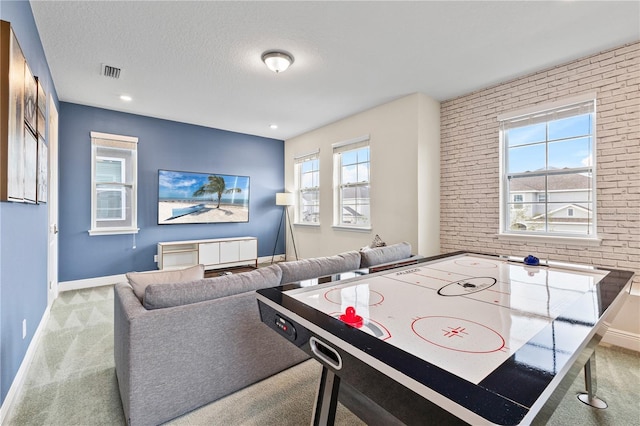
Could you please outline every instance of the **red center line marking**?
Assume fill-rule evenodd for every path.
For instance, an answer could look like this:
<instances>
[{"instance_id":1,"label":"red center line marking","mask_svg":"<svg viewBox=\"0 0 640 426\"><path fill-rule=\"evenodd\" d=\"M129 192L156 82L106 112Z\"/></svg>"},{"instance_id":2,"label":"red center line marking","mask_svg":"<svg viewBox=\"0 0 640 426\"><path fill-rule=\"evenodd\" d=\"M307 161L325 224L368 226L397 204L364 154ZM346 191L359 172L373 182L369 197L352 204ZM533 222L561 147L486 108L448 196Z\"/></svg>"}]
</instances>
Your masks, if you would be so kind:
<instances>
[{"instance_id":1,"label":"red center line marking","mask_svg":"<svg viewBox=\"0 0 640 426\"><path fill-rule=\"evenodd\" d=\"M449 330L443 329L441 330L445 332L444 336L449 338L457 336L458 337L464 337L459 334L463 334L468 335L468 333L464 330L467 330L463 327L459 326L455 328L449 327L448 326Z\"/></svg>"}]
</instances>

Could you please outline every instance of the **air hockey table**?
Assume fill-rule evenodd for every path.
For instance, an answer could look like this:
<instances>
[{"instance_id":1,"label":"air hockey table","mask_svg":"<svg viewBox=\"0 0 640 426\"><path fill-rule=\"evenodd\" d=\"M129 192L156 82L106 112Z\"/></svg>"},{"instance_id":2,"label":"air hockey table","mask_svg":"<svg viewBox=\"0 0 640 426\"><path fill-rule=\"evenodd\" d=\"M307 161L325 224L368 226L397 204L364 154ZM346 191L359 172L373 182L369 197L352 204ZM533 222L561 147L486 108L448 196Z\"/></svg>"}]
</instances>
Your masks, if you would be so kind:
<instances>
[{"instance_id":1,"label":"air hockey table","mask_svg":"<svg viewBox=\"0 0 640 426\"><path fill-rule=\"evenodd\" d=\"M543 263L538 266L528 266L520 259L466 252L428 257L416 264L371 274L361 273L351 274L349 278L320 284L305 282L258 290L257 296L261 319L268 326L319 361L323 366L313 416L313 424L333 424L338 399L369 424L422 424L426 422L513 425L545 422L580 372L584 371L586 393L580 397L584 402L604 409L605 403L596 397L595 348L630 291L633 272L570 264Z\"/></svg>"}]
</instances>

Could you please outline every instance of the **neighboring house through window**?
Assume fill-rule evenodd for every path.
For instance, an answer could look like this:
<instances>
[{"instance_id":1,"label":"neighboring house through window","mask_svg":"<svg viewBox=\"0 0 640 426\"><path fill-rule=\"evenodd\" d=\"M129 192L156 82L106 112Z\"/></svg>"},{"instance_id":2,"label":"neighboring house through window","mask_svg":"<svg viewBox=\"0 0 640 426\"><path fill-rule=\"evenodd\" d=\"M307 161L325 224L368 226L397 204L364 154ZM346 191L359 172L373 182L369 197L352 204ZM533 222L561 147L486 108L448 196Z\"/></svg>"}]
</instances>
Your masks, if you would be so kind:
<instances>
[{"instance_id":1,"label":"neighboring house through window","mask_svg":"<svg viewBox=\"0 0 640 426\"><path fill-rule=\"evenodd\" d=\"M319 150L315 152L296 157L294 160L294 166L296 182L296 189L297 197L295 221L299 224L313 224L318 225L320 220L320 209Z\"/></svg>"},{"instance_id":2,"label":"neighboring house through window","mask_svg":"<svg viewBox=\"0 0 640 426\"><path fill-rule=\"evenodd\" d=\"M369 136L364 136L356 139L339 143L333 145L334 171L334 226L341 227L367 229L371 229L370 204L370 157Z\"/></svg>"},{"instance_id":3,"label":"neighboring house through window","mask_svg":"<svg viewBox=\"0 0 640 426\"><path fill-rule=\"evenodd\" d=\"M137 233L137 138L95 132L91 132L92 156L92 174L91 223L90 235Z\"/></svg>"},{"instance_id":4,"label":"neighboring house through window","mask_svg":"<svg viewBox=\"0 0 640 426\"><path fill-rule=\"evenodd\" d=\"M562 102L538 106L531 109L502 115L498 118L501 123L500 135L502 156L501 173L501 233L596 238L595 204L595 95L586 95Z\"/></svg>"}]
</instances>

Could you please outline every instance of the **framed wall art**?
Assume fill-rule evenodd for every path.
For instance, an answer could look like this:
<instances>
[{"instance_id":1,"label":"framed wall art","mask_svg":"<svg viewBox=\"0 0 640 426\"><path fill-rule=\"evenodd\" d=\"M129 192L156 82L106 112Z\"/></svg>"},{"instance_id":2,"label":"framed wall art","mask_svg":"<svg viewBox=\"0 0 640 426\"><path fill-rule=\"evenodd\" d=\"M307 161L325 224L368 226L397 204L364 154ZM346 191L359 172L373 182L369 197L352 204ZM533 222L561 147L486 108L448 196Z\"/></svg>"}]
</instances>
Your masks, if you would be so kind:
<instances>
[{"instance_id":1,"label":"framed wall art","mask_svg":"<svg viewBox=\"0 0 640 426\"><path fill-rule=\"evenodd\" d=\"M46 95L42 87L40 80L36 78L37 82L37 132L38 136L44 138L46 134L46 118Z\"/></svg>"},{"instance_id":2,"label":"framed wall art","mask_svg":"<svg viewBox=\"0 0 640 426\"><path fill-rule=\"evenodd\" d=\"M32 203L37 203L38 179L38 82L32 73L9 22L0 21L0 77L0 112L0 201ZM41 132L44 140L44 112Z\"/></svg>"},{"instance_id":3,"label":"framed wall art","mask_svg":"<svg viewBox=\"0 0 640 426\"><path fill-rule=\"evenodd\" d=\"M37 151L38 147L38 143L34 134L29 130L25 128L25 159L24 182L24 202L35 203L37 199L37 160L38 156Z\"/></svg>"},{"instance_id":4,"label":"framed wall art","mask_svg":"<svg viewBox=\"0 0 640 426\"><path fill-rule=\"evenodd\" d=\"M34 135L37 133L37 96L38 92L36 80L33 75L27 62L24 62L24 71L25 75L24 80L25 87L24 92L24 118L25 122Z\"/></svg>"},{"instance_id":5,"label":"framed wall art","mask_svg":"<svg viewBox=\"0 0 640 426\"><path fill-rule=\"evenodd\" d=\"M45 143L44 139L41 136L38 140L38 162L37 166L38 170L37 177L37 203L47 203L48 185L48 147Z\"/></svg>"},{"instance_id":6,"label":"framed wall art","mask_svg":"<svg viewBox=\"0 0 640 426\"><path fill-rule=\"evenodd\" d=\"M0 116L1 123L0 130L0 201L23 201L24 197L24 92L25 58L9 23L0 20L0 75L8 75L8 79L0 80Z\"/></svg>"}]
</instances>

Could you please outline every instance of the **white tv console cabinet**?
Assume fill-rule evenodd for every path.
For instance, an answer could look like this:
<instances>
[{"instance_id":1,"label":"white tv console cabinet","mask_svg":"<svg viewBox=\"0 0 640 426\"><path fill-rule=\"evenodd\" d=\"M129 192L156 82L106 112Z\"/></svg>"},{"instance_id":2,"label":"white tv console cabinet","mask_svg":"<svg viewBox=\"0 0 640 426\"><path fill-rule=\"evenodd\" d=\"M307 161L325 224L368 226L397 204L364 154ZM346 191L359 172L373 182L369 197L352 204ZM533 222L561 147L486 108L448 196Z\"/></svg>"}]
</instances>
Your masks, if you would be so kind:
<instances>
[{"instance_id":1,"label":"white tv console cabinet","mask_svg":"<svg viewBox=\"0 0 640 426\"><path fill-rule=\"evenodd\" d=\"M238 237L234 238L208 239L184 241L161 242L157 243L157 260L158 268L162 270L186 268L193 265L203 264L206 270L247 265L257 266L258 261L257 250L257 237Z\"/></svg>"}]
</instances>

